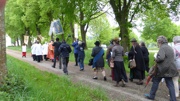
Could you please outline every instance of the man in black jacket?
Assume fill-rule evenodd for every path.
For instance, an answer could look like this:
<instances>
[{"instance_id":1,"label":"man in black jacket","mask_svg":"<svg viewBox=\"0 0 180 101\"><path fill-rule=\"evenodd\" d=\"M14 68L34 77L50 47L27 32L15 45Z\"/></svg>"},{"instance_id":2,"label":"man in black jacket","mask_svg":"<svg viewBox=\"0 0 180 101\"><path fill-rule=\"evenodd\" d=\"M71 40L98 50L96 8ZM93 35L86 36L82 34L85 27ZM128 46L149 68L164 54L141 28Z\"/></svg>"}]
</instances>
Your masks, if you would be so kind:
<instances>
[{"instance_id":1,"label":"man in black jacket","mask_svg":"<svg viewBox=\"0 0 180 101\"><path fill-rule=\"evenodd\" d=\"M59 48L59 51L61 55L63 64L63 72L68 75L68 70L67 70L69 59L69 53L72 51L70 46L63 40L62 43Z\"/></svg>"},{"instance_id":2,"label":"man in black jacket","mask_svg":"<svg viewBox=\"0 0 180 101\"><path fill-rule=\"evenodd\" d=\"M58 50L61 44L59 41L59 38L56 38L56 42L53 43L54 49L54 64L52 66L54 69L56 65L56 60L58 56L59 59L59 67L61 70L61 60L60 55Z\"/></svg>"}]
</instances>

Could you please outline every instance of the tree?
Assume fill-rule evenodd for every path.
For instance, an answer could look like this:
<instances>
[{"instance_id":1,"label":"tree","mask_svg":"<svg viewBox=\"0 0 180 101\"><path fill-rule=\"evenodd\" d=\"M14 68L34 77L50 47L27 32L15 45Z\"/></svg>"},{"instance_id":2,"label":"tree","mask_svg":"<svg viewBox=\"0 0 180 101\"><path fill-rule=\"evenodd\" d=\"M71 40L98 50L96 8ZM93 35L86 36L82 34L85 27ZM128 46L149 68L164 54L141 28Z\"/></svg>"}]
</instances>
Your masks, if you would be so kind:
<instances>
[{"instance_id":1,"label":"tree","mask_svg":"<svg viewBox=\"0 0 180 101\"><path fill-rule=\"evenodd\" d=\"M101 41L102 44L109 44L110 40L116 37L118 37L118 33L116 33L115 29L111 28L111 27L106 16L106 14L103 14L103 15L95 19L90 21L88 32L90 32L90 35L94 37L93 38L94 40L98 40Z\"/></svg>"},{"instance_id":2,"label":"tree","mask_svg":"<svg viewBox=\"0 0 180 101\"><path fill-rule=\"evenodd\" d=\"M148 0L111 0L109 1L114 13L116 21L117 21L120 29L120 36L122 39L122 45L126 50L129 46L129 35L128 28L131 28L132 26L132 22L135 18L136 17L141 17L137 14L143 13L148 9L152 8L150 6L150 5L154 5L158 4L165 5L166 7L165 11L171 12L175 11L180 2L179 1L179 0ZM177 14L176 12L175 14Z\"/></svg>"},{"instance_id":3,"label":"tree","mask_svg":"<svg viewBox=\"0 0 180 101\"><path fill-rule=\"evenodd\" d=\"M169 41L172 41L172 38L173 36L178 34L178 29L176 25L172 23L172 22L167 11L165 10L166 6L162 5L158 4L160 5L153 5L152 9L146 11L145 15L144 24L143 32L142 37L146 39L152 39L156 42L157 37L161 35L163 35L167 37Z\"/></svg>"},{"instance_id":4,"label":"tree","mask_svg":"<svg viewBox=\"0 0 180 101\"><path fill-rule=\"evenodd\" d=\"M1 0L0 3L0 41L1 39L0 46L0 57L1 55L0 60L0 64L1 62L0 67L0 84L2 84L4 80L4 76L5 77L7 73L6 62L6 42L5 38L6 38L5 34L4 21L4 8L3 10L5 3L6 0Z\"/></svg>"}]
</instances>

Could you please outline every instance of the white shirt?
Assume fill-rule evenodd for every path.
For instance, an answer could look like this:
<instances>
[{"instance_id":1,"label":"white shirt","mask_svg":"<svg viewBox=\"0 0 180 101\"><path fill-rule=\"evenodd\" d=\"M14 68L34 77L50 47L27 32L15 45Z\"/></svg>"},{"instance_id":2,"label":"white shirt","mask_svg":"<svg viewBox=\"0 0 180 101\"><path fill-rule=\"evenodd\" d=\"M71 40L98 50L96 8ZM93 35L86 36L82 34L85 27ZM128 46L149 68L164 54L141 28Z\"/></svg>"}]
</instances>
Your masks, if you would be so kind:
<instances>
[{"instance_id":1,"label":"white shirt","mask_svg":"<svg viewBox=\"0 0 180 101\"><path fill-rule=\"evenodd\" d=\"M48 53L48 44L44 43L46 44L43 44L42 49L43 47L43 55L47 55Z\"/></svg>"},{"instance_id":2,"label":"white shirt","mask_svg":"<svg viewBox=\"0 0 180 101\"><path fill-rule=\"evenodd\" d=\"M26 52L26 46L24 46L26 45L22 46L22 52Z\"/></svg>"},{"instance_id":3,"label":"white shirt","mask_svg":"<svg viewBox=\"0 0 180 101\"><path fill-rule=\"evenodd\" d=\"M36 44L36 43L32 45L31 48L31 52L32 54L36 54L35 48Z\"/></svg>"},{"instance_id":4,"label":"white shirt","mask_svg":"<svg viewBox=\"0 0 180 101\"><path fill-rule=\"evenodd\" d=\"M41 44L37 44L36 43L35 48L36 55L42 55L42 48Z\"/></svg>"},{"instance_id":5,"label":"white shirt","mask_svg":"<svg viewBox=\"0 0 180 101\"><path fill-rule=\"evenodd\" d=\"M173 50L174 48L174 54L175 64L177 69L180 70L180 43L176 43L178 44L175 44Z\"/></svg>"}]
</instances>

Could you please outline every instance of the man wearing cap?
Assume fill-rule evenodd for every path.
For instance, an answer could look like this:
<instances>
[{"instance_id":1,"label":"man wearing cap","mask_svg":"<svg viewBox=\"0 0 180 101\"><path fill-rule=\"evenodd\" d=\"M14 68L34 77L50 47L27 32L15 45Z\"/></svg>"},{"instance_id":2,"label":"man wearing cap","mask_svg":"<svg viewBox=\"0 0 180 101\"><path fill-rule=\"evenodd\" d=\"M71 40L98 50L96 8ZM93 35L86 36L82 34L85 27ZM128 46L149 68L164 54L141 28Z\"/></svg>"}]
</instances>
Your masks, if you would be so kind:
<instances>
[{"instance_id":1,"label":"man wearing cap","mask_svg":"<svg viewBox=\"0 0 180 101\"><path fill-rule=\"evenodd\" d=\"M134 38L131 40L132 46L129 53L128 54L128 59L130 60L135 59L136 65L136 67L135 68L131 68L130 71L130 79L128 80L133 81L133 79L137 79L140 81L135 84L139 85L143 85L143 80L145 77L145 65L142 51L138 43L137 44L137 40Z\"/></svg>"}]
</instances>

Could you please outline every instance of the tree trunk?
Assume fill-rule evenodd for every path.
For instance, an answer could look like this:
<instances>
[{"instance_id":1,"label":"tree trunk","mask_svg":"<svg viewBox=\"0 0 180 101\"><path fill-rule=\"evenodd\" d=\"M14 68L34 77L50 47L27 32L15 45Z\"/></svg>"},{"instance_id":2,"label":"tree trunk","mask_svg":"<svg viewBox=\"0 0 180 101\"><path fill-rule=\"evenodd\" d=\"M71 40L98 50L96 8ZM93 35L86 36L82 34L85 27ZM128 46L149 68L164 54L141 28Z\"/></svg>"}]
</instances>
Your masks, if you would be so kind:
<instances>
[{"instance_id":1,"label":"tree trunk","mask_svg":"<svg viewBox=\"0 0 180 101\"><path fill-rule=\"evenodd\" d=\"M125 52L129 51L129 45L130 47L129 40L129 35L128 28L125 26L120 26L120 33L121 41L120 41L123 48L124 46L124 50Z\"/></svg>"},{"instance_id":2,"label":"tree trunk","mask_svg":"<svg viewBox=\"0 0 180 101\"><path fill-rule=\"evenodd\" d=\"M19 44L19 39L18 38L16 39L17 45L17 46L21 46Z\"/></svg>"},{"instance_id":3,"label":"tree trunk","mask_svg":"<svg viewBox=\"0 0 180 101\"><path fill-rule=\"evenodd\" d=\"M72 34L72 43L73 43L75 39L75 35L74 24L72 23L70 23L70 26Z\"/></svg>"},{"instance_id":4,"label":"tree trunk","mask_svg":"<svg viewBox=\"0 0 180 101\"><path fill-rule=\"evenodd\" d=\"M41 44L41 33L40 29L36 23L36 25L37 37L37 41L38 39Z\"/></svg>"},{"instance_id":5,"label":"tree trunk","mask_svg":"<svg viewBox=\"0 0 180 101\"><path fill-rule=\"evenodd\" d=\"M85 44L85 49L87 49L86 38L86 31L84 30L85 26L86 25L80 25L81 33L82 40Z\"/></svg>"},{"instance_id":6,"label":"tree trunk","mask_svg":"<svg viewBox=\"0 0 180 101\"><path fill-rule=\"evenodd\" d=\"M4 18L4 10L1 10L0 8L0 41L1 39L0 46L0 85L2 85L4 81L4 77L5 77L7 73L6 62L6 40L5 33Z\"/></svg>"}]
</instances>

